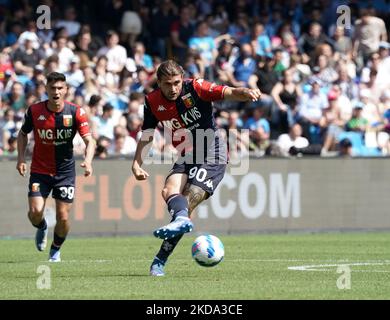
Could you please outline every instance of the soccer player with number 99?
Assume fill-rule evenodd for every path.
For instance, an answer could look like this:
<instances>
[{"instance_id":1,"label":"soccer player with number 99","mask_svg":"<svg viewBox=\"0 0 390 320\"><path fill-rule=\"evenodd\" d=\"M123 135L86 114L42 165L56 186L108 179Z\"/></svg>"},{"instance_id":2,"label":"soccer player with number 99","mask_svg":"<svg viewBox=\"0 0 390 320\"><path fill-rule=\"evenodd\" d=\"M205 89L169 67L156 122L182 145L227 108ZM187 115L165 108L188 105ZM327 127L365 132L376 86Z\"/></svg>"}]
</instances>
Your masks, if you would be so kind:
<instances>
[{"instance_id":1,"label":"soccer player with number 99","mask_svg":"<svg viewBox=\"0 0 390 320\"><path fill-rule=\"evenodd\" d=\"M28 197L29 209L28 216L33 226L37 228L35 239L37 250L42 251L46 248L47 242L48 227L44 215L46 200L51 191L56 203L56 224L54 230L54 236L49 255L49 262L61 262L60 249L69 231L70 225L68 220L75 192L75 161L73 155L73 138L78 131L86 146L85 158L81 165L84 169L85 177L92 175L92 161L95 150L95 143L90 133L87 116L82 108L65 100L67 89L66 79L64 75L53 71L47 77L46 89L48 96L48 100L31 105L26 112L23 124L18 134L18 158L16 168L21 176L26 176L27 168L25 153L28 142L28 135L32 130L35 141L32 158Z\"/></svg>"}]
</instances>

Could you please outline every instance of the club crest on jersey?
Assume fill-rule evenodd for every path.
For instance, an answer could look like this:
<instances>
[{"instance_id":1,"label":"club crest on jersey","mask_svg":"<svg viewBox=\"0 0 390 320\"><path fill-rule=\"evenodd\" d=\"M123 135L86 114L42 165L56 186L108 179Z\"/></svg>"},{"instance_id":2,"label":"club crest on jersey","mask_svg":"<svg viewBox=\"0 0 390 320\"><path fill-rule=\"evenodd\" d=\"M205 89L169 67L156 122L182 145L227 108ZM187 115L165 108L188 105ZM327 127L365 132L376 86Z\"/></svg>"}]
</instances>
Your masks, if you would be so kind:
<instances>
[{"instance_id":1,"label":"club crest on jersey","mask_svg":"<svg viewBox=\"0 0 390 320\"><path fill-rule=\"evenodd\" d=\"M39 192L40 190L40 183L33 183L31 188L32 192Z\"/></svg>"},{"instance_id":2,"label":"club crest on jersey","mask_svg":"<svg viewBox=\"0 0 390 320\"><path fill-rule=\"evenodd\" d=\"M63 125L66 127L71 127L72 125L72 115L63 115Z\"/></svg>"},{"instance_id":3,"label":"club crest on jersey","mask_svg":"<svg viewBox=\"0 0 390 320\"><path fill-rule=\"evenodd\" d=\"M186 108L190 108L194 106L195 104L195 102L191 94L190 93L186 93L188 94L184 95L181 97L183 101Z\"/></svg>"}]
</instances>

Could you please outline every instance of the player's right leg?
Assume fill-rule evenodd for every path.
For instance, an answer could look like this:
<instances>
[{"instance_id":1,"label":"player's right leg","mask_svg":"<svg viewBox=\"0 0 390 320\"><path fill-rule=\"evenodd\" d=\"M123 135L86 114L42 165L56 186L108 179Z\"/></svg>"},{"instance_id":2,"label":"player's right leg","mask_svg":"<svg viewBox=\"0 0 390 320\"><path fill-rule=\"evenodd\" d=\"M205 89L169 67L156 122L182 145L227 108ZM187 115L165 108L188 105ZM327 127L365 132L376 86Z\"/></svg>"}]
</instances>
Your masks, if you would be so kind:
<instances>
[{"instance_id":1,"label":"player's right leg","mask_svg":"<svg viewBox=\"0 0 390 320\"><path fill-rule=\"evenodd\" d=\"M43 215L46 201L46 198L40 197L29 197L29 210L28 215L29 219L33 226L37 229L35 237L35 243L37 250L42 251L46 248L47 244L47 239L48 229L46 221Z\"/></svg>"},{"instance_id":2,"label":"player's right leg","mask_svg":"<svg viewBox=\"0 0 390 320\"><path fill-rule=\"evenodd\" d=\"M179 230L175 230L177 234L174 238L170 237L164 240L159 251L155 257L150 268L150 274L153 276L164 276L164 267L170 255L184 234L192 229L192 224L188 217L188 201L182 196L182 192L187 180L187 175L180 171L184 171L184 167L180 169L179 165L175 165L170 175L166 179L164 187L162 191L162 195L168 206L168 210L172 217L171 222L174 222L177 218L180 225L175 227ZM168 225L158 229L154 233L155 235L162 234L170 227Z\"/></svg>"},{"instance_id":3,"label":"player's right leg","mask_svg":"<svg viewBox=\"0 0 390 320\"><path fill-rule=\"evenodd\" d=\"M72 205L74 199L75 187L75 176L72 174L69 175L60 175L53 178L55 182L53 186L53 191L52 195L55 200L56 204L56 224L54 229L53 240L50 248L49 259L50 262L61 262L60 250L67 237L70 227L70 223L69 218Z\"/></svg>"},{"instance_id":4,"label":"player's right leg","mask_svg":"<svg viewBox=\"0 0 390 320\"><path fill-rule=\"evenodd\" d=\"M192 231L193 225L189 217L188 202L185 196L182 195L182 191L187 180L187 174L181 173L174 173L167 177L162 193L163 198L167 204L169 213L171 214L172 218L170 223L154 231L154 235L160 239L167 240L183 234Z\"/></svg>"},{"instance_id":5,"label":"player's right leg","mask_svg":"<svg viewBox=\"0 0 390 320\"><path fill-rule=\"evenodd\" d=\"M32 173L30 177L28 197L29 208L28 217L33 226L37 228L35 238L35 242L37 250L42 251L46 248L47 242L47 237L48 229L46 221L44 217L44 211L47 197L51 190L50 187L50 182L47 180L51 177L43 175Z\"/></svg>"}]
</instances>

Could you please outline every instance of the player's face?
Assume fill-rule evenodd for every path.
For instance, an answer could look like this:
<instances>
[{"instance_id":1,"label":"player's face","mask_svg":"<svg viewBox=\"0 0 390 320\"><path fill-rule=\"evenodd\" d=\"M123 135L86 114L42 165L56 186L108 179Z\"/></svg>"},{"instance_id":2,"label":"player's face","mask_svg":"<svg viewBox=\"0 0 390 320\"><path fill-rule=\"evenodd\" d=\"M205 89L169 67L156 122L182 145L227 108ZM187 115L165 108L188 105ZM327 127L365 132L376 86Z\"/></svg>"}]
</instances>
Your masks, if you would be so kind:
<instances>
[{"instance_id":1,"label":"player's face","mask_svg":"<svg viewBox=\"0 0 390 320\"><path fill-rule=\"evenodd\" d=\"M164 76L159 80L158 79L158 84L164 96L169 100L173 101L177 99L182 91L183 77L182 75L174 75L176 76L172 76L168 77Z\"/></svg>"},{"instance_id":2,"label":"player's face","mask_svg":"<svg viewBox=\"0 0 390 320\"><path fill-rule=\"evenodd\" d=\"M52 105L59 107L61 107L64 101L66 93L67 93L67 86L65 82L61 81L55 81L57 82L52 82L47 84L46 87L47 92L49 101Z\"/></svg>"}]
</instances>

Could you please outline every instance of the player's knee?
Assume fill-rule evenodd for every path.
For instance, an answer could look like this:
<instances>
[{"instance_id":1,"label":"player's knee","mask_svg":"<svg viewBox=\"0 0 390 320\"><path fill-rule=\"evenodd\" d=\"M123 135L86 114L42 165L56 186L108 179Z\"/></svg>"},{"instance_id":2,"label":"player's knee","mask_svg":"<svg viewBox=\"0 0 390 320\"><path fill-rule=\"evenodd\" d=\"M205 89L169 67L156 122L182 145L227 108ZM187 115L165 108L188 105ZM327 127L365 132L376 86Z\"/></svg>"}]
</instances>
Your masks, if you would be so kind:
<instances>
[{"instance_id":1,"label":"player's knee","mask_svg":"<svg viewBox=\"0 0 390 320\"><path fill-rule=\"evenodd\" d=\"M69 221L68 217L62 216L58 216L56 220L57 224L64 225L68 224L69 222Z\"/></svg>"},{"instance_id":2,"label":"player's knee","mask_svg":"<svg viewBox=\"0 0 390 320\"><path fill-rule=\"evenodd\" d=\"M163 188L161 193L164 200L166 201L169 197L171 194L171 190L167 187L165 187Z\"/></svg>"},{"instance_id":3,"label":"player's knee","mask_svg":"<svg viewBox=\"0 0 390 320\"><path fill-rule=\"evenodd\" d=\"M31 217L41 217L43 214L43 210L36 207L31 207L28 213L28 216Z\"/></svg>"}]
</instances>

